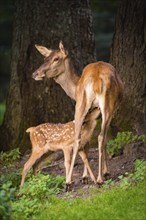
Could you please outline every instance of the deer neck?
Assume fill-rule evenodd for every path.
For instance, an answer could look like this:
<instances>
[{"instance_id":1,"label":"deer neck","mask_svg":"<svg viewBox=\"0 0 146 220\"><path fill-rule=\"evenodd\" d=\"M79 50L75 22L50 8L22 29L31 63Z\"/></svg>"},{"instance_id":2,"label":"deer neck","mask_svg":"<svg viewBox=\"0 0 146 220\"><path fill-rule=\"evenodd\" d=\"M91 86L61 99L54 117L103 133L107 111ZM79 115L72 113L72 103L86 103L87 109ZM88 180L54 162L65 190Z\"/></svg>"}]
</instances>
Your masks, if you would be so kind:
<instances>
[{"instance_id":1,"label":"deer neck","mask_svg":"<svg viewBox=\"0 0 146 220\"><path fill-rule=\"evenodd\" d=\"M80 77L75 72L73 65L68 57L65 61L65 71L54 79L59 85L60 83L60 85L69 97L75 100L76 100L75 95L75 93L77 85L78 82Z\"/></svg>"}]
</instances>

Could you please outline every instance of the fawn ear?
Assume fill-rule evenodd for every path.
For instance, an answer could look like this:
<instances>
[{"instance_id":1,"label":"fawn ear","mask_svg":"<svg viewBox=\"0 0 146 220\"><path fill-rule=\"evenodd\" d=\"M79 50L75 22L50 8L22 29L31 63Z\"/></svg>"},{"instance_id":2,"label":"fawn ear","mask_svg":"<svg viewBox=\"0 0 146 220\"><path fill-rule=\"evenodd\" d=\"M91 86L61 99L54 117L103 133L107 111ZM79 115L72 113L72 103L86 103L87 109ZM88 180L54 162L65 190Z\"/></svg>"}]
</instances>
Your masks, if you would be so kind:
<instances>
[{"instance_id":1,"label":"fawn ear","mask_svg":"<svg viewBox=\"0 0 146 220\"><path fill-rule=\"evenodd\" d=\"M68 55L68 53L65 49L62 41L60 41L59 46L60 51L66 56Z\"/></svg>"},{"instance_id":2,"label":"fawn ear","mask_svg":"<svg viewBox=\"0 0 146 220\"><path fill-rule=\"evenodd\" d=\"M51 54L52 50L50 49L45 48L47 47L40 46L35 44L36 49L45 57L47 57Z\"/></svg>"}]
</instances>

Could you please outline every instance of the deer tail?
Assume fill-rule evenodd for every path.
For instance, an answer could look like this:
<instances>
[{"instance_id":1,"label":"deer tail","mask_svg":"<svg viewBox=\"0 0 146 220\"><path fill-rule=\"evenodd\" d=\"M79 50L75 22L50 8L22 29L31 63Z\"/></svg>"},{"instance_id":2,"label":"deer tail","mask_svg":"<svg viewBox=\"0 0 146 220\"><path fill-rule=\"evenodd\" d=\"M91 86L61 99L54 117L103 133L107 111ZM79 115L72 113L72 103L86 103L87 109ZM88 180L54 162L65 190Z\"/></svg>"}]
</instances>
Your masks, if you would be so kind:
<instances>
[{"instance_id":1,"label":"deer tail","mask_svg":"<svg viewBox=\"0 0 146 220\"><path fill-rule=\"evenodd\" d=\"M26 130L27 134L28 133L33 131L34 129L34 127L31 127Z\"/></svg>"}]
</instances>

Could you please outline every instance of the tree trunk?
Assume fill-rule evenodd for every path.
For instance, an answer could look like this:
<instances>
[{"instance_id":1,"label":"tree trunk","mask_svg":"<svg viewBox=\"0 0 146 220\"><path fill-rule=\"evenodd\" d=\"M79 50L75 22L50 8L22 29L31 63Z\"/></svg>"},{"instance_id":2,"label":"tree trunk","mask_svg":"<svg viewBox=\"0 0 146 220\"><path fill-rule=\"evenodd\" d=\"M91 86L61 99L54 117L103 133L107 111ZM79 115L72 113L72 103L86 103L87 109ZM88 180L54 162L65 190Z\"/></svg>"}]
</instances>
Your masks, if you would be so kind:
<instances>
[{"instance_id":1,"label":"tree trunk","mask_svg":"<svg viewBox=\"0 0 146 220\"><path fill-rule=\"evenodd\" d=\"M7 106L3 124L0 130L0 136L1 150L8 150L13 148L20 147L21 151L26 151L29 143L28 136L25 131L28 127L37 125L46 122L66 122L74 118L74 104L61 88L61 87L52 80L36 81L32 79L32 72L40 66L43 62L41 55L35 49L34 45L38 44L53 48L58 48L59 42L62 39L72 58L79 73L85 65L95 60L95 50L94 39L92 29L92 21L91 12L88 0L80 0L76 1L72 0L53 0L34 0L17 0L15 4L14 29L13 40L11 71L11 77L7 102L6 106Z\"/></svg>"},{"instance_id":2,"label":"tree trunk","mask_svg":"<svg viewBox=\"0 0 146 220\"><path fill-rule=\"evenodd\" d=\"M115 31L112 48L111 58L111 62L116 68L118 73L120 74L125 86L124 97L123 102L122 102L118 113L116 119L116 123L125 130L134 129L137 133L142 134L142 133L146 134L146 0L121 0L118 10L116 20L116 24Z\"/></svg>"}]
</instances>

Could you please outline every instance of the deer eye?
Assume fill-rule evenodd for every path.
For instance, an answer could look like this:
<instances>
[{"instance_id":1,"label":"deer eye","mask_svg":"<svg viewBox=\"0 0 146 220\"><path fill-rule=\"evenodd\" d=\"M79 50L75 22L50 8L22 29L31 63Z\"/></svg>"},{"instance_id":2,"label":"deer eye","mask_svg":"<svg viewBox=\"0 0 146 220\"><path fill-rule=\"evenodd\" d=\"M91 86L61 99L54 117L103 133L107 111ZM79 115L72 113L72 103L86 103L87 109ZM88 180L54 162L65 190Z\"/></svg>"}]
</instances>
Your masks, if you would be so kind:
<instances>
[{"instance_id":1,"label":"deer eye","mask_svg":"<svg viewBox=\"0 0 146 220\"><path fill-rule=\"evenodd\" d=\"M55 57L57 58L54 58L53 62L55 62L59 60L59 57Z\"/></svg>"}]
</instances>

